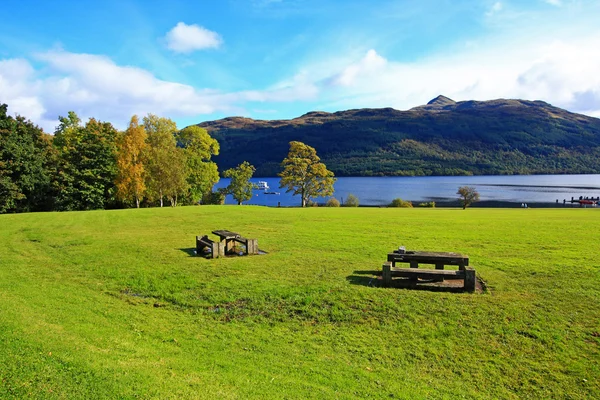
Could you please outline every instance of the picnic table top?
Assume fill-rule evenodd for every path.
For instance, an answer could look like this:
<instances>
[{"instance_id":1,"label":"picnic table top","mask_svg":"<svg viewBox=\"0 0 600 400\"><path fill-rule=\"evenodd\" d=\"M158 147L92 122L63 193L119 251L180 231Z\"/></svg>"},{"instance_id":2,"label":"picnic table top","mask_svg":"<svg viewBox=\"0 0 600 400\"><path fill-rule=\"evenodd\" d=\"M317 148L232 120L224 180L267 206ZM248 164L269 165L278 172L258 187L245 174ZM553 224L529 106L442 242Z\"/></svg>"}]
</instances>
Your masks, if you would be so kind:
<instances>
[{"instance_id":1,"label":"picnic table top","mask_svg":"<svg viewBox=\"0 0 600 400\"><path fill-rule=\"evenodd\" d=\"M449 252L418 251L407 251L403 253L396 251L388 254L388 261L403 261L408 262L413 261L425 263L431 263L460 264L468 265L469 259L468 255L464 255L459 253Z\"/></svg>"},{"instance_id":2,"label":"picnic table top","mask_svg":"<svg viewBox=\"0 0 600 400\"><path fill-rule=\"evenodd\" d=\"M226 230L215 230L211 232L221 238L221 240L226 239L233 239L241 237L241 235L235 232L233 232Z\"/></svg>"}]
</instances>

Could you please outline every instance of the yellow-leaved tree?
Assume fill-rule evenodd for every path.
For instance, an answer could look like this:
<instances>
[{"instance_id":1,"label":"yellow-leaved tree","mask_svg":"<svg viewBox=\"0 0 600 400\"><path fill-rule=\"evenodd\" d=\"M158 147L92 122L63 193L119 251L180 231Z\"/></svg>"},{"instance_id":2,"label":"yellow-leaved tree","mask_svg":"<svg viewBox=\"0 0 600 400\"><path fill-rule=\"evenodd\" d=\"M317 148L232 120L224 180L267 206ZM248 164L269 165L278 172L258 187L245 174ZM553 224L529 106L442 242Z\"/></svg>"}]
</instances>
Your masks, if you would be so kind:
<instances>
[{"instance_id":1,"label":"yellow-leaved tree","mask_svg":"<svg viewBox=\"0 0 600 400\"><path fill-rule=\"evenodd\" d=\"M316 197L331 196L334 191L333 185L335 182L334 174L326 168L325 164L321 162L314 148L298 141L291 141L288 155L282 162L283 171L278 175L281 177L280 188L287 188L286 192L293 191L293 195L301 195L301 200L302 208L306 206L310 199Z\"/></svg>"},{"instance_id":2,"label":"yellow-leaved tree","mask_svg":"<svg viewBox=\"0 0 600 400\"><path fill-rule=\"evenodd\" d=\"M129 126L119 139L117 145L117 168L118 170L116 179L117 195L120 200L127 201L135 201L136 207L139 208L140 202L144 197L146 190L144 157L147 146L146 142L147 136L143 125L140 125L136 114L131 119Z\"/></svg>"}]
</instances>

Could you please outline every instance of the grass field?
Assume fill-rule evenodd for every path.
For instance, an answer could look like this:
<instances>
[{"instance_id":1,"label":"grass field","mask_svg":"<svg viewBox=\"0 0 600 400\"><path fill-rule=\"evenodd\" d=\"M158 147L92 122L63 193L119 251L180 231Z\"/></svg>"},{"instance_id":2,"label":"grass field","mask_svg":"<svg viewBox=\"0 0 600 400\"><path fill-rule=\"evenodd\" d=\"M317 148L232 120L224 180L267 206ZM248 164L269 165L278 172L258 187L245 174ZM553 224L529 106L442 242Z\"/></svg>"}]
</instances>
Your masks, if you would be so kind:
<instances>
[{"instance_id":1,"label":"grass field","mask_svg":"<svg viewBox=\"0 0 600 400\"><path fill-rule=\"evenodd\" d=\"M209 399L282 398L436 398L581 399L600 398L600 209L511 209L426 209L330 208L286 209L243 206L207 206L199 207L10 215L0 215L0 398L205 398ZM408 249L466 252L479 277L487 283L488 291L477 295L393 289L368 286L389 251L402 244ZM195 236L217 229L231 229L256 238L267 255L209 260L191 256Z\"/></svg>"}]
</instances>

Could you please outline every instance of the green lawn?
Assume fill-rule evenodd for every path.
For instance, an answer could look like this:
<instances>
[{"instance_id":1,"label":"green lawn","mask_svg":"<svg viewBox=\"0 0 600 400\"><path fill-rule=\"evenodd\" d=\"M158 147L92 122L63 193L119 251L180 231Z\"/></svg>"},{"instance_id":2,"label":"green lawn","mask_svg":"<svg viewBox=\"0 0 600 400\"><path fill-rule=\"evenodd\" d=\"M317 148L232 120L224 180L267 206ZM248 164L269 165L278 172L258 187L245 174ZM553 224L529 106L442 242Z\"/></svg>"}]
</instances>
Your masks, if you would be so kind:
<instances>
[{"instance_id":1,"label":"green lawn","mask_svg":"<svg viewBox=\"0 0 600 400\"><path fill-rule=\"evenodd\" d=\"M511 398L515 399L600 398L600 209L487 209L269 208L245 206L205 206L200 207L9 215L0 215L0 398L204 398L211 399L282 398ZM368 285L390 251L400 245L410 249L465 252L489 290L481 294L458 294L373 287ZM267 255L209 260L191 256L195 235L228 228L256 238Z\"/></svg>"}]
</instances>

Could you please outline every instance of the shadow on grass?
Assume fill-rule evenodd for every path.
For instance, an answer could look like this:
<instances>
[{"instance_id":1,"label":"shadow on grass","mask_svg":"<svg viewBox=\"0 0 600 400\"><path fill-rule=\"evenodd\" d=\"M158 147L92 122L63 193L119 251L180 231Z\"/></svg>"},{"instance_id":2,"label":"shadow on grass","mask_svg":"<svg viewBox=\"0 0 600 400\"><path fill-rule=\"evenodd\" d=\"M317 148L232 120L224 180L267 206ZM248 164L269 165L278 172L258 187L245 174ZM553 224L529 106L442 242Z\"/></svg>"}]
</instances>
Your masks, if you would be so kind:
<instances>
[{"instance_id":1,"label":"shadow on grass","mask_svg":"<svg viewBox=\"0 0 600 400\"><path fill-rule=\"evenodd\" d=\"M423 290L437 292L445 292L460 293L464 292L464 281L461 279L439 281L431 280L424 280L420 279L416 281L406 278L394 278L389 288ZM381 280L381 271L373 270L358 270L353 272L353 274L346 277L347 280L350 284L371 287L383 287Z\"/></svg>"},{"instance_id":2,"label":"shadow on grass","mask_svg":"<svg viewBox=\"0 0 600 400\"><path fill-rule=\"evenodd\" d=\"M382 271L370 270L357 270L353 271L353 275L350 275L346 278L349 283L355 285L368 286L372 287L373 286L381 286L378 275L380 275Z\"/></svg>"},{"instance_id":3,"label":"shadow on grass","mask_svg":"<svg viewBox=\"0 0 600 400\"><path fill-rule=\"evenodd\" d=\"M191 257L196 257L196 248L179 248L178 250L182 251L182 252L186 253Z\"/></svg>"}]
</instances>

